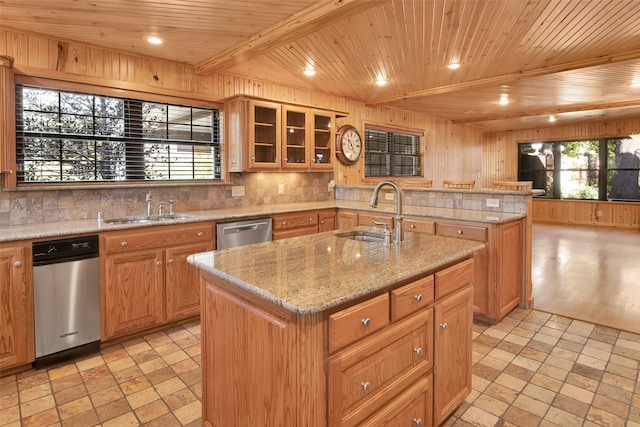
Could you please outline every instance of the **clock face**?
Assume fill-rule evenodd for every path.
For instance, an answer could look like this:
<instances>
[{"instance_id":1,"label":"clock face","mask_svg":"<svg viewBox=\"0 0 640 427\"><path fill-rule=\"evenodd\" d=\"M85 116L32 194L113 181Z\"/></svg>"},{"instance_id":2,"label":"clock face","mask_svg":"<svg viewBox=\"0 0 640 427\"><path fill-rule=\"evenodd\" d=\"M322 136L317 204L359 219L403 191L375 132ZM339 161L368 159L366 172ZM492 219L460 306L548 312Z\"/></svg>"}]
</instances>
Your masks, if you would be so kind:
<instances>
[{"instance_id":1,"label":"clock face","mask_svg":"<svg viewBox=\"0 0 640 427\"><path fill-rule=\"evenodd\" d=\"M339 131L338 140L337 155L339 160L343 163L349 165L355 163L359 158L362 152L363 147L362 145L362 141L358 132L354 127L347 125L344 130Z\"/></svg>"}]
</instances>

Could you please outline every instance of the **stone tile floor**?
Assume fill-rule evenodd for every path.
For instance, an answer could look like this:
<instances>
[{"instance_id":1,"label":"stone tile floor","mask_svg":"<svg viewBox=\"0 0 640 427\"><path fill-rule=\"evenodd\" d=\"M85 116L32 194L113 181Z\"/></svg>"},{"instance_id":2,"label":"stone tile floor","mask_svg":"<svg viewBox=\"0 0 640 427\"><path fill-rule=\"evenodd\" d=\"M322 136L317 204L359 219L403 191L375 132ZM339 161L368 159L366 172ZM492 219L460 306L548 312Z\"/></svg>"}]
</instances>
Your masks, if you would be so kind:
<instances>
[{"instance_id":1,"label":"stone tile floor","mask_svg":"<svg viewBox=\"0 0 640 427\"><path fill-rule=\"evenodd\" d=\"M497 325L474 323L473 364L473 392L444 425L449 426L615 426L640 427L640 336L537 311L516 309ZM193 322L105 348L97 355L71 361L41 370L33 370L0 378L0 426L44 426L51 425L74 426L201 426L200 322Z\"/></svg>"}]
</instances>

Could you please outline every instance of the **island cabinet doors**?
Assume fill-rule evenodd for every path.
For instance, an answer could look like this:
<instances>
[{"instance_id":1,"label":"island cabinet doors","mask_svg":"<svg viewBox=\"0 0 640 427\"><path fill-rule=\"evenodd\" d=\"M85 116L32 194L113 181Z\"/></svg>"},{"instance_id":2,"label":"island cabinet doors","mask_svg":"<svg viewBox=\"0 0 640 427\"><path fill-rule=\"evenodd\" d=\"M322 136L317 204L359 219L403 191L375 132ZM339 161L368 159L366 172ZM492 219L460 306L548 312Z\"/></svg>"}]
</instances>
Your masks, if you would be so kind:
<instances>
[{"instance_id":1,"label":"island cabinet doors","mask_svg":"<svg viewBox=\"0 0 640 427\"><path fill-rule=\"evenodd\" d=\"M201 280L202 380L203 425L219 427L230 426L291 427L303 426L326 427L326 382L324 374L323 323L314 315L296 315L274 307L264 308L270 304L248 295L239 296L234 290L232 294L220 279L203 273Z\"/></svg>"}]
</instances>

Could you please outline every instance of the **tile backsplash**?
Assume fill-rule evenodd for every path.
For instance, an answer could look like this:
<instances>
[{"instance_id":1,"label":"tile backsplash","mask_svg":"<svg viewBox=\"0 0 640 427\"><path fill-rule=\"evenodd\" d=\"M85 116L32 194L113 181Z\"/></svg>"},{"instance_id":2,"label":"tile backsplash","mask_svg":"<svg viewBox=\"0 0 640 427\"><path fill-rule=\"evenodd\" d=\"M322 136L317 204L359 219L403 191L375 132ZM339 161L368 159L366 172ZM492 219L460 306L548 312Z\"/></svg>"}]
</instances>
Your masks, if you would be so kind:
<instances>
[{"instance_id":1,"label":"tile backsplash","mask_svg":"<svg viewBox=\"0 0 640 427\"><path fill-rule=\"evenodd\" d=\"M174 199L174 209L176 213L192 211L274 204L334 200L334 192L328 190L328 184L334 175L330 173L242 173L232 174L232 183L207 185L199 184L183 184L172 186L146 186L88 189L84 188L50 189L0 189L0 226L26 225L71 220L97 218L97 213L102 212L104 218L134 215L146 215L146 206L145 195L150 191L155 215L159 201L164 201L165 213L169 211L169 200ZM232 186L244 187L245 195L240 197L232 197ZM278 192L280 183L284 186L284 195Z\"/></svg>"}]
</instances>

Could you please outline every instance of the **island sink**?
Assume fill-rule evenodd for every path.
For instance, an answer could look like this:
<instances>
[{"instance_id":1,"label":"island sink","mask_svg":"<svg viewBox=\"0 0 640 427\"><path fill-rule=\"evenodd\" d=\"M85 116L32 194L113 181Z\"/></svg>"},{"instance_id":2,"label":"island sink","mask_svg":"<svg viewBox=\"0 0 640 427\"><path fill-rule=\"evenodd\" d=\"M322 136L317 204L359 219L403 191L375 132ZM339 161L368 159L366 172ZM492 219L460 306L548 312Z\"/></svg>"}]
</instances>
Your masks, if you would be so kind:
<instances>
[{"instance_id":1,"label":"island sink","mask_svg":"<svg viewBox=\"0 0 640 427\"><path fill-rule=\"evenodd\" d=\"M381 243L385 243L385 237L383 234L375 233L367 231L347 231L349 232L340 233L336 234L336 237L345 238L358 241L371 242ZM387 241L388 244L388 238Z\"/></svg>"}]
</instances>

